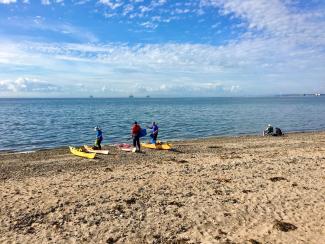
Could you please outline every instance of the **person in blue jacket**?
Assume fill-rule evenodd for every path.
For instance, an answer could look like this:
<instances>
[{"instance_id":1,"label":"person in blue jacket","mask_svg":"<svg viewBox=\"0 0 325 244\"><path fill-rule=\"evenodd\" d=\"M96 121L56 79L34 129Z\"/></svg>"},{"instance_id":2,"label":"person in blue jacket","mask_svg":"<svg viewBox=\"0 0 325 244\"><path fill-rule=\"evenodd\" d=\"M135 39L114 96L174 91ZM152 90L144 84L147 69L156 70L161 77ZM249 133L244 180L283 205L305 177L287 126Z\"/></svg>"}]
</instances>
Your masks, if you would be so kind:
<instances>
[{"instance_id":1,"label":"person in blue jacket","mask_svg":"<svg viewBox=\"0 0 325 244\"><path fill-rule=\"evenodd\" d=\"M95 144L93 148L95 150L101 150L101 143L103 139L103 134L101 128L100 129L97 125L94 129L96 132L96 137Z\"/></svg>"},{"instance_id":2,"label":"person in blue jacket","mask_svg":"<svg viewBox=\"0 0 325 244\"><path fill-rule=\"evenodd\" d=\"M151 129L151 133L150 135L151 139L151 143L156 144L158 135L159 129L156 123L154 122L152 122L152 125L147 128Z\"/></svg>"}]
</instances>

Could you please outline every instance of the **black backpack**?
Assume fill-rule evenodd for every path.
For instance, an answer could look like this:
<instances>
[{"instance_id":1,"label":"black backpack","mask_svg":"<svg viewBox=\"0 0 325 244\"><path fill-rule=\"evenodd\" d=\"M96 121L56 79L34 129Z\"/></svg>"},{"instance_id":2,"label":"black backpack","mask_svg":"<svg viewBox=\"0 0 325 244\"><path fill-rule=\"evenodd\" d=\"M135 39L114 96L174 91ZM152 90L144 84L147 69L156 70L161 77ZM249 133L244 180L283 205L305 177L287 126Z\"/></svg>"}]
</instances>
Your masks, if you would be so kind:
<instances>
[{"instance_id":1,"label":"black backpack","mask_svg":"<svg viewBox=\"0 0 325 244\"><path fill-rule=\"evenodd\" d=\"M274 131L273 136L279 136L283 135L283 134L280 128L275 128L275 133Z\"/></svg>"}]
</instances>

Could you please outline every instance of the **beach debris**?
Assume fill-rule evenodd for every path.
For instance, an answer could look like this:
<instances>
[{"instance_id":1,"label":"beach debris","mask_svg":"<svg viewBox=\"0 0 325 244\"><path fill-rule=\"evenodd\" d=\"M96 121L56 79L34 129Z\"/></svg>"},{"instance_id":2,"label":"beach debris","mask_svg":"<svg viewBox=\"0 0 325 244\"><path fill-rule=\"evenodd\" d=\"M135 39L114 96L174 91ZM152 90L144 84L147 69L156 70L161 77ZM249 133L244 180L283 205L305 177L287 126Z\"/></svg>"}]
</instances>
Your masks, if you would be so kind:
<instances>
[{"instance_id":1,"label":"beach debris","mask_svg":"<svg viewBox=\"0 0 325 244\"><path fill-rule=\"evenodd\" d=\"M183 195L186 197L190 197L194 195L192 192L188 192Z\"/></svg>"},{"instance_id":2,"label":"beach debris","mask_svg":"<svg viewBox=\"0 0 325 244\"><path fill-rule=\"evenodd\" d=\"M217 189L216 191L215 189L215 193L218 195L223 195L223 191Z\"/></svg>"},{"instance_id":3,"label":"beach debris","mask_svg":"<svg viewBox=\"0 0 325 244\"><path fill-rule=\"evenodd\" d=\"M107 167L103 170L106 172L112 172L113 171L112 168L108 167Z\"/></svg>"},{"instance_id":4,"label":"beach debris","mask_svg":"<svg viewBox=\"0 0 325 244\"><path fill-rule=\"evenodd\" d=\"M272 180L270 181L275 182L285 180L287 181L287 179L283 177L272 177L268 180Z\"/></svg>"},{"instance_id":5,"label":"beach debris","mask_svg":"<svg viewBox=\"0 0 325 244\"><path fill-rule=\"evenodd\" d=\"M188 163L188 161L186 160L179 160L176 162L181 163Z\"/></svg>"},{"instance_id":6,"label":"beach debris","mask_svg":"<svg viewBox=\"0 0 325 244\"><path fill-rule=\"evenodd\" d=\"M106 241L107 244L112 244L116 243L119 239L119 237L115 238L117 237L113 238L115 237L109 237Z\"/></svg>"},{"instance_id":7,"label":"beach debris","mask_svg":"<svg viewBox=\"0 0 325 244\"><path fill-rule=\"evenodd\" d=\"M184 224L181 224L176 231L177 234L183 233L187 232L190 228L190 227Z\"/></svg>"},{"instance_id":8,"label":"beach debris","mask_svg":"<svg viewBox=\"0 0 325 244\"><path fill-rule=\"evenodd\" d=\"M151 237L153 237L152 243L155 244L162 243L166 243L166 239L160 234L159 233L155 234Z\"/></svg>"},{"instance_id":9,"label":"beach debris","mask_svg":"<svg viewBox=\"0 0 325 244\"><path fill-rule=\"evenodd\" d=\"M220 229L218 229L218 233L221 235L227 235L228 233Z\"/></svg>"},{"instance_id":10,"label":"beach debris","mask_svg":"<svg viewBox=\"0 0 325 244\"><path fill-rule=\"evenodd\" d=\"M235 152L231 152L229 153L220 155L219 158L222 159L236 159L243 158Z\"/></svg>"},{"instance_id":11,"label":"beach debris","mask_svg":"<svg viewBox=\"0 0 325 244\"><path fill-rule=\"evenodd\" d=\"M188 237L179 237L181 238L177 238L174 243L183 244L190 243L190 240L192 240Z\"/></svg>"},{"instance_id":12,"label":"beach debris","mask_svg":"<svg viewBox=\"0 0 325 244\"><path fill-rule=\"evenodd\" d=\"M221 202L225 203L236 204L240 202L236 199L226 199Z\"/></svg>"},{"instance_id":13,"label":"beach debris","mask_svg":"<svg viewBox=\"0 0 325 244\"><path fill-rule=\"evenodd\" d=\"M113 211L114 209L114 214L119 216L120 215L125 213L124 208L124 206L120 204L116 204L112 206Z\"/></svg>"},{"instance_id":14,"label":"beach debris","mask_svg":"<svg viewBox=\"0 0 325 244\"><path fill-rule=\"evenodd\" d=\"M212 149L223 148L221 146L211 145L212 146L207 146L207 148Z\"/></svg>"},{"instance_id":15,"label":"beach debris","mask_svg":"<svg viewBox=\"0 0 325 244\"><path fill-rule=\"evenodd\" d=\"M217 234L214 238L217 240L222 240L220 239L225 238L228 233L223 231L224 230L218 229L218 236ZM229 238L225 239L230 241L226 241L225 243L233 243L228 239ZM202 232L201 234L203 234Z\"/></svg>"},{"instance_id":16,"label":"beach debris","mask_svg":"<svg viewBox=\"0 0 325 244\"><path fill-rule=\"evenodd\" d=\"M132 197L127 199L126 198L125 202L130 205L131 204L135 204L136 202L136 198L134 197Z\"/></svg>"},{"instance_id":17,"label":"beach debris","mask_svg":"<svg viewBox=\"0 0 325 244\"><path fill-rule=\"evenodd\" d=\"M231 182L231 179L227 178L223 178L219 177L220 178L216 178L215 181L217 181L219 183L227 183Z\"/></svg>"},{"instance_id":18,"label":"beach debris","mask_svg":"<svg viewBox=\"0 0 325 244\"><path fill-rule=\"evenodd\" d=\"M258 241L253 239L249 239L248 241L253 244L260 244L262 243Z\"/></svg>"},{"instance_id":19,"label":"beach debris","mask_svg":"<svg viewBox=\"0 0 325 244\"><path fill-rule=\"evenodd\" d=\"M277 220L276 219L274 226L275 229L285 232L296 230L296 229L299 228L294 225L290 223L284 222Z\"/></svg>"},{"instance_id":20,"label":"beach debris","mask_svg":"<svg viewBox=\"0 0 325 244\"><path fill-rule=\"evenodd\" d=\"M185 206L183 203L176 201L170 201L165 204L169 205L173 205L179 207L179 208Z\"/></svg>"}]
</instances>

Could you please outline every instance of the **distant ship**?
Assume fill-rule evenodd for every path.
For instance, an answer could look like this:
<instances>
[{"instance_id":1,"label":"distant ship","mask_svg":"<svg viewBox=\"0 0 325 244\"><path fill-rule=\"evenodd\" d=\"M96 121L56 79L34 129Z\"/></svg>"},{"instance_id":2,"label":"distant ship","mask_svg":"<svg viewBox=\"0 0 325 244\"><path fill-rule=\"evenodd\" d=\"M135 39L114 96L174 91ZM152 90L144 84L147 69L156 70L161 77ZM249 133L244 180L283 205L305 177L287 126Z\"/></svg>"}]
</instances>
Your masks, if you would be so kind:
<instances>
[{"instance_id":1,"label":"distant ship","mask_svg":"<svg viewBox=\"0 0 325 244\"><path fill-rule=\"evenodd\" d=\"M148 96L147 94L146 98L150 98L149 94Z\"/></svg>"},{"instance_id":2,"label":"distant ship","mask_svg":"<svg viewBox=\"0 0 325 244\"><path fill-rule=\"evenodd\" d=\"M305 93L303 94L287 94L277 95L280 96L290 97L303 96L307 97L320 96L324 96L325 94L319 93Z\"/></svg>"},{"instance_id":3,"label":"distant ship","mask_svg":"<svg viewBox=\"0 0 325 244\"><path fill-rule=\"evenodd\" d=\"M89 97L90 99L94 98L91 94Z\"/></svg>"},{"instance_id":4,"label":"distant ship","mask_svg":"<svg viewBox=\"0 0 325 244\"><path fill-rule=\"evenodd\" d=\"M133 95L129 95L129 98L134 98L134 96Z\"/></svg>"}]
</instances>

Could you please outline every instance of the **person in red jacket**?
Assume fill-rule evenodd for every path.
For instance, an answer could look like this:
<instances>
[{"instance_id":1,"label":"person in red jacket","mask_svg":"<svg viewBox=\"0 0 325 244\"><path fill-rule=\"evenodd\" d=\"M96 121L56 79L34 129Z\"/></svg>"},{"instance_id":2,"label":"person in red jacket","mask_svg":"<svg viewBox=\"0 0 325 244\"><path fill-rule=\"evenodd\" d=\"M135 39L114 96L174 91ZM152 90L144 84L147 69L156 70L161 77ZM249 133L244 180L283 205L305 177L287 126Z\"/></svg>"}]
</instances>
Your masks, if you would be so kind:
<instances>
[{"instance_id":1,"label":"person in red jacket","mask_svg":"<svg viewBox=\"0 0 325 244\"><path fill-rule=\"evenodd\" d=\"M131 129L131 133L133 140L133 147L135 147L137 152L141 151L140 150L140 134L141 128L139 124L135 121Z\"/></svg>"}]
</instances>

